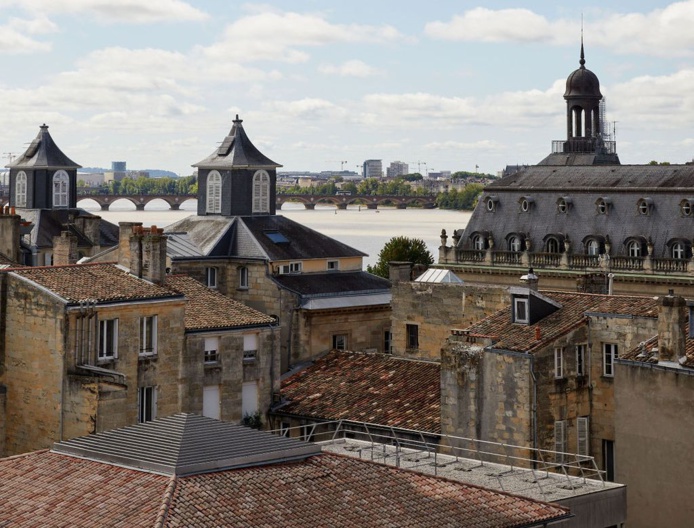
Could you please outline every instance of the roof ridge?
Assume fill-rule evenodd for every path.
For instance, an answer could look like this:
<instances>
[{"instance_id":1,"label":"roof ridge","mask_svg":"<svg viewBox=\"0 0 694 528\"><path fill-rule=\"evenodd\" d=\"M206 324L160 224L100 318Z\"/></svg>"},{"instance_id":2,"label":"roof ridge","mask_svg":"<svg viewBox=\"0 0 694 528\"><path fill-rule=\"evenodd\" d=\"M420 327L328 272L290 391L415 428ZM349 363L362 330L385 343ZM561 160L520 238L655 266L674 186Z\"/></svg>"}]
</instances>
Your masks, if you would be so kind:
<instances>
[{"instance_id":1,"label":"roof ridge","mask_svg":"<svg viewBox=\"0 0 694 528\"><path fill-rule=\"evenodd\" d=\"M160 506L154 526L156 528L163 528L168 517L173 496L176 490L178 479L177 475L172 475L162 498L162 502Z\"/></svg>"}]
</instances>

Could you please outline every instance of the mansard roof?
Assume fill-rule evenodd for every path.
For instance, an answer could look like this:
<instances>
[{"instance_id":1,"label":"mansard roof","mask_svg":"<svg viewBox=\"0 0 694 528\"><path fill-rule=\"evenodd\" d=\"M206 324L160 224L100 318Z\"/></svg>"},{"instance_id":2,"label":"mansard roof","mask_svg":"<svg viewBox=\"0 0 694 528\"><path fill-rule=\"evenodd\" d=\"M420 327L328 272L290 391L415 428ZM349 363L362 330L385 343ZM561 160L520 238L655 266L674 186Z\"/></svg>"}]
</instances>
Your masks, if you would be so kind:
<instances>
[{"instance_id":1,"label":"mansard roof","mask_svg":"<svg viewBox=\"0 0 694 528\"><path fill-rule=\"evenodd\" d=\"M67 230L77 237L78 247L90 247L95 246L77 226L74 220L85 217L96 218L98 217L82 209L20 209L18 214L22 215L22 221L32 223L30 235L31 244L41 248L49 248L53 246L53 237L60 236L63 231ZM99 222L99 236L98 245L102 247L112 247L118 245L119 230L118 226L101 218Z\"/></svg>"},{"instance_id":2,"label":"mansard roof","mask_svg":"<svg viewBox=\"0 0 694 528\"><path fill-rule=\"evenodd\" d=\"M202 216L192 215L166 227L165 231L174 249L168 253L174 258L183 258L218 257L229 256L266 259L272 261L313 259L318 258L362 257L366 254L283 216L277 215L266 215L255 217L242 217Z\"/></svg>"},{"instance_id":3,"label":"mansard roof","mask_svg":"<svg viewBox=\"0 0 694 528\"><path fill-rule=\"evenodd\" d=\"M206 158L191 166L206 169L240 169L244 168L259 169L273 169L283 166L271 160L264 155L255 147L246 134L242 124L243 121L237 116L229 133L224 139L219 147L211 154Z\"/></svg>"},{"instance_id":4,"label":"mansard roof","mask_svg":"<svg viewBox=\"0 0 694 528\"><path fill-rule=\"evenodd\" d=\"M38 267L30 267L18 269L13 269L10 273L29 281L52 292L70 304L80 303L86 301L94 301L98 303L108 303L150 299L183 299L182 295L176 293L142 279L136 277L113 263Z\"/></svg>"},{"instance_id":5,"label":"mansard roof","mask_svg":"<svg viewBox=\"0 0 694 528\"><path fill-rule=\"evenodd\" d=\"M463 333L474 337L491 338L494 342L493 348L521 352L531 353L543 348L574 329L586 323L589 314L612 315L626 315L653 319L658 317L658 302L652 297L605 295L545 291L543 295L560 303L562 308L532 324L528 325L513 323L510 314L511 307L504 308L464 330Z\"/></svg>"},{"instance_id":6,"label":"mansard roof","mask_svg":"<svg viewBox=\"0 0 694 528\"><path fill-rule=\"evenodd\" d=\"M348 420L404 429L419 430L431 433L440 433L440 363L399 358L390 355L334 350L316 361L310 366L282 381L281 395L286 401L275 408L275 412L324 420Z\"/></svg>"},{"instance_id":7,"label":"mansard roof","mask_svg":"<svg viewBox=\"0 0 694 528\"><path fill-rule=\"evenodd\" d=\"M15 169L75 169L82 167L76 163L66 156L54 142L48 130L48 125L42 124L38 134L24 153L17 158L11 163L6 165L7 168Z\"/></svg>"},{"instance_id":8,"label":"mansard roof","mask_svg":"<svg viewBox=\"0 0 694 528\"><path fill-rule=\"evenodd\" d=\"M207 287L193 278L183 275L170 275L166 277L165 286L171 290L185 295L187 301L185 312L185 327L187 331L198 331L216 329L226 329L252 327L261 325L265 326L277 323L276 319L259 311L245 305Z\"/></svg>"}]
</instances>

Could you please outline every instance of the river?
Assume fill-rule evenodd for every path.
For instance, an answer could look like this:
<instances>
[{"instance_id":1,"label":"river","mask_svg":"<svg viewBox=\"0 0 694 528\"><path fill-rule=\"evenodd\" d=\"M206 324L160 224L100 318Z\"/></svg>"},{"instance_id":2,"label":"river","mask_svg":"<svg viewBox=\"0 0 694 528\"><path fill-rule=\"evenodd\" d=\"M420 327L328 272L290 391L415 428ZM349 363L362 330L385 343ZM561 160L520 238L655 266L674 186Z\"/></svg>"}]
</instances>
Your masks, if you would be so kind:
<instances>
[{"instance_id":1,"label":"river","mask_svg":"<svg viewBox=\"0 0 694 528\"><path fill-rule=\"evenodd\" d=\"M472 213L467 212L433 209L406 209L384 208L372 210L352 205L345 210L338 210L333 206L316 206L315 210L307 210L301 204L285 203L277 213L338 240L369 255L364 258L364 266L376 263L380 250L393 236L404 236L423 239L437 262L441 230L445 228L449 236L449 244L453 230L465 227ZM121 221L140 221L147 227L153 225L164 227L196 212L196 202L191 200L184 203L179 211L171 211L165 202L154 201L150 203L144 211L136 211L134 205L129 202L122 200L113 204L109 211L102 211L96 203L90 200L80 201L79 206L116 224Z\"/></svg>"}]
</instances>

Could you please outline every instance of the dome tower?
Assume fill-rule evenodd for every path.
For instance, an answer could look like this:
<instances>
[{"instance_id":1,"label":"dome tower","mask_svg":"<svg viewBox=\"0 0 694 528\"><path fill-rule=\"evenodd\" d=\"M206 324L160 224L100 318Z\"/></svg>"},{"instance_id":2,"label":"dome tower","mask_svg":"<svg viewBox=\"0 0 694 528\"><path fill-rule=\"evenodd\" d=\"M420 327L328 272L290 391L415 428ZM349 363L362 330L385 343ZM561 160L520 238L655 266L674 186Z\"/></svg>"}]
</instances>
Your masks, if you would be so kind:
<instances>
[{"instance_id":1,"label":"dome tower","mask_svg":"<svg viewBox=\"0 0 694 528\"><path fill-rule=\"evenodd\" d=\"M598 77L592 72L585 68L585 57L583 43L581 41L580 67L571 73L567 78L564 98L567 103L567 140L564 146L564 152L594 152L601 135L600 108L600 102L602 98Z\"/></svg>"}]
</instances>

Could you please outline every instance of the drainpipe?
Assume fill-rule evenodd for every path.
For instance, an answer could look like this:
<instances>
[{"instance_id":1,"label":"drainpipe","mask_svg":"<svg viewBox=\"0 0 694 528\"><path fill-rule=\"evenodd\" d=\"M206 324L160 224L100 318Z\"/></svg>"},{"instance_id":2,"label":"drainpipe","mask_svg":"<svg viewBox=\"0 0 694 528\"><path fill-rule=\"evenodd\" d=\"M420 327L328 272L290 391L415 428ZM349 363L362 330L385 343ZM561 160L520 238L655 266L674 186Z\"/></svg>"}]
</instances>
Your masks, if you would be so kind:
<instances>
[{"instance_id":1,"label":"drainpipe","mask_svg":"<svg viewBox=\"0 0 694 528\"><path fill-rule=\"evenodd\" d=\"M608 276L608 295L613 295L613 287L614 273L608 273L607 278Z\"/></svg>"},{"instance_id":2,"label":"drainpipe","mask_svg":"<svg viewBox=\"0 0 694 528\"><path fill-rule=\"evenodd\" d=\"M530 354L530 371L533 388L531 412L532 412L532 446L536 454L537 450L537 378L534 367L534 355ZM533 463L533 467L536 467L537 462L534 457Z\"/></svg>"}]
</instances>

